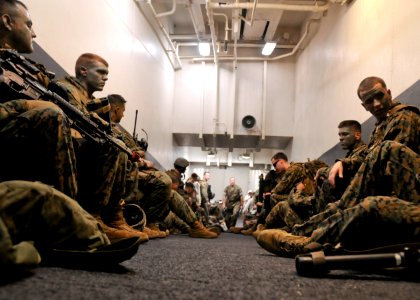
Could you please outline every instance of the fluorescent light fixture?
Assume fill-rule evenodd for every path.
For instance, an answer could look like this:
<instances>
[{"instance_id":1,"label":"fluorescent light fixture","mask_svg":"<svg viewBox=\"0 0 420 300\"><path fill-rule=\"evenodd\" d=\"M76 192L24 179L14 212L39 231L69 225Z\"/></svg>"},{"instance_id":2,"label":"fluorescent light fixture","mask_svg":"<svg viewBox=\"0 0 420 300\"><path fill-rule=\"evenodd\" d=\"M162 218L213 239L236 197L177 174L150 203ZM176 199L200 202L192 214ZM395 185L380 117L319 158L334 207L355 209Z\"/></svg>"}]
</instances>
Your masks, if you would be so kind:
<instances>
[{"instance_id":1,"label":"fluorescent light fixture","mask_svg":"<svg viewBox=\"0 0 420 300\"><path fill-rule=\"evenodd\" d=\"M266 56L271 55L276 46L276 42L267 42L264 46L263 51L262 49L262 54Z\"/></svg>"},{"instance_id":2,"label":"fluorescent light fixture","mask_svg":"<svg viewBox=\"0 0 420 300\"><path fill-rule=\"evenodd\" d=\"M200 42L199 45L199 52L201 56L209 56L210 54L210 44L206 42Z\"/></svg>"}]
</instances>

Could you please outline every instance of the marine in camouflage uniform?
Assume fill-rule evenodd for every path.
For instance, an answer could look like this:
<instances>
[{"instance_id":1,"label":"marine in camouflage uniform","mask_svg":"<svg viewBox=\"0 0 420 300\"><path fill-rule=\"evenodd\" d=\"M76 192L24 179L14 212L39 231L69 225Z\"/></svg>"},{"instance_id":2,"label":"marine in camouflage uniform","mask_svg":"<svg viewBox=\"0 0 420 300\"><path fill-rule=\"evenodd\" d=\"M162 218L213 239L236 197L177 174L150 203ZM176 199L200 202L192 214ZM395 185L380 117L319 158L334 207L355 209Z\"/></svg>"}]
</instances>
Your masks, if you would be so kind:
<instances>
[{"instance_id":1,"label":"marine in camouflage uniform","mask_svg":"<svg viewBox=\"0 0 420 300\"><path fill-rule=\"evenodd\" d=\"M420 166L420 113L417 108L401 104L397 101L392 101L391 95L382 79L375 77L370 77L361 82L358 93L366 109L370 111L378 120L369 143L369 153L340 200L328 205L325 211L312 217L304 224L294 226L291 234L281 230L263 231L257 238L258 243L267 250L282 255L301 253L310 250L306 246L312 243L320 244L329 243L334 245L342 241L347 248L363 249L397 243L419 241L420 225L420 184L419 180ZM373 105L379 107L374 110Z\"/></svg>"},{"instance_id":2,"label":"marine in camouflage uniform","mask_svg":"<svg viewBox=\"0 0 420 300\"><path fill-rule=\"evenodd\" d=\"M289 195L299 183L303 183L305 187L304 187L303 191L306 195L314 193L315 187L314 178L319 168L328 167L325 163L319 160L314 160L304 163L292 163L286 171L276 186L272 191L271 198L275 199L277 203L272 209L266 218L265 223L265 228L282 228L292 223L293 219L298 219L298 215L290 211L290 207L288 201ZM307 205L304 205L306 208L299 211L301 216L304 217L308 212L306 211Z\"/></svg>"},{"instance_id":3,"label":"marine in camouflage uniform","mask_svg":"<svg viewBox=\"0 0 420 300\"><path fill-rule=\"evenodd\" d=\"M15 181L0 182L0 276L3 271L16 269L16 267L29 268L36 266L47 252L53 249L85 251L91 251L111 243L95 219L79 206L77 202L55 189L39 182Z\"/></svg>"},{"instance_id":4,"label":"marine in camouflage uniform","mask_svg":"<svg viewBox=\"0 0 420 300\"><path fill-rule=\"evenodd\" d=\"M331 187L328 178L331 167L323 167L318 170L315 183L315 192L309 196L304 189L294 188L288 197L288 201L283 201L278 204L276 219L278 224L271 224L266 228L276 228L272 225L280 226L283 230L290 231L294 225L301 224L313 215L321 212L325 209L327 204L337 201L341 196L353 177L366 156L367 146L361 139L361 133L360 124L356 121L351 120L341 121L338 127L339 129L340 140L344 149L348 149L346 156L340 160L345 167L343 177L337 179L335 187Z\"/></svg>"},{"instance_id":5,"label":"marine in camouflage uniform","mask_svg":"<svg viewBox=\"0 0 420 300\"><path fill-rule=\"evenodd\" d=\"M240 209L243 205L243 194L242 190L239 186L235 184L235 177L231 177L229 185L225 186L224 193L224 197L225 217L227 228L233 227L236 225L237 219Z\"/></svg>"},{"instance_id":6,"label":"marine in camouflage uniform","mask_svg":"<svg viewBox=\"0 0 420 300\"><path fill-rule=\"evenodd\" d=\"M114 147L105 147L84 139L75 137L77 148L77 167L79 171L78 181L79 183L79 193L77 200L86 210L95 215L101 215L105 222L110 222L114 217L114 213L121 205L120 201L125 190L125 167L127 163L127 155ZM89 97L88 92L78 79L69 76L64 79L59 81L58 85L65 90L66 94L62 94L69 102L87 116L91 116L91 112L88 111L87 104L95 99L93 97Z\"/></svg>"}]
</instances>

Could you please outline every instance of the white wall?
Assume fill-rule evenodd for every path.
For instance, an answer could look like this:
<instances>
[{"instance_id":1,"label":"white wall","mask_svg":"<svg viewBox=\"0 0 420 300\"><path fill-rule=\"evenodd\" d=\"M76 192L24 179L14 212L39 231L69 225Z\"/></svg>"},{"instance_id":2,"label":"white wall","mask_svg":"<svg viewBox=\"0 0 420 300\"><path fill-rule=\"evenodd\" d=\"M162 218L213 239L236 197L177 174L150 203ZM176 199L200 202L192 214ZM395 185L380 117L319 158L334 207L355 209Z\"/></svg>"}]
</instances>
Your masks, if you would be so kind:
<instances>
[{"instance_id":1,"label":"white wall","mask_svg":"<svg viewBox=\"0 0 420 300\"><path fill-rule=\"evenodd\" d=\"M216 133L241 134L248 134L241 124L242 118L247 115L253 115L256 119L258 128L262 128L263 90L264 62L256 62L238 63L235 71L232 62L220 62L218 72L213 63L200 64L184 61L182 70L175 72L174 113L175 117L173 131L179 133L199 132L210 134L215 132L215 120L221 124L216 127ZM267 69L267 106L266 135L289 136L294 132L292 127L294 114L294 101L295 65L291 60L281 62L269 63ZM279 126L283 123L287 126Z\"/></svg>"},{"instance_id":2,"label":"white wall","mask_svg":"<svg viewBox=\"0 0 420 300\"><path fill-rule=\"evenodd\" d=\"M126 115L121 123L131 132L134 126L135 109L139 110L137 131L142 138L141 127L149 133L149 151L160 163L169 168L173 164L172 147L172 113L174 74L173 70L152 30L143 17L133 0L25 0L32 18L37 36L36 40L39 45L70 74L74 76L74 64L79 55L86 52L92 52L103 56L109 63L110 76L104 91L94 95L103 96L112 93L120 93L128 101Z\"/></svg>"},{"instance_id":3,"label":"white wall","mask_svg":"<svg viewBox=\"0 0 420 300\"><path fill-rule=\"evenodd\" d=\"M314 158L318 157L338 141L337 126L340 121L346 119L355 119L362 122L371 116L360 104L356 91L361 80L368 76L378 76L384 79L395 97L419 79L420 69L420 0L353 0L351 5L345 6L332 5L327 17L323 19L319 32L299 57L296 68L296 97L294 139L291 156L295 161L303 160L309 157Z\"/></svg>"}]
</instances>

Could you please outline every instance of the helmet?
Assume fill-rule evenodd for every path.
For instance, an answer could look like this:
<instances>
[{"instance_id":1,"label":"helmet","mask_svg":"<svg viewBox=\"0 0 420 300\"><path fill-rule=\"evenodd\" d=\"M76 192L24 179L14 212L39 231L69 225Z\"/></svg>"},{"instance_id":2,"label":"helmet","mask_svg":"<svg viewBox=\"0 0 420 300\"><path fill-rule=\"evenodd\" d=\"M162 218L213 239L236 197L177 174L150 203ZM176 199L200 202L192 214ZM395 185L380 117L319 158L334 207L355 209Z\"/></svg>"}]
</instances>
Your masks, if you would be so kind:
<instances>
[{"instance_id":1,"label":"helmet","mask_svg":"<svg viewBox=\"0 0 420 300\"><path fill-rule=\"evenodd\" d=\"M180 157L176 159L174 163L174 166L182 167L183 168L187 168L189 165L189 161L184 158Z\"/></svg>"}]
</instances>

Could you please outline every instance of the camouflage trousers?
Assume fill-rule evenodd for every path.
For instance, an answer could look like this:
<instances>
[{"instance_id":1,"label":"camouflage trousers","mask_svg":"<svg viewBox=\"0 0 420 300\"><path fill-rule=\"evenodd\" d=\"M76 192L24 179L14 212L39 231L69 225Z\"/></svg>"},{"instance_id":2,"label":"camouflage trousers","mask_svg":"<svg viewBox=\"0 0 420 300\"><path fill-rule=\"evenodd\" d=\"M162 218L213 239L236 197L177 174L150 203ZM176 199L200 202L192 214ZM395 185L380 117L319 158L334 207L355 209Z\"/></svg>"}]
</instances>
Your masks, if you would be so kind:
<instances>
[{"instance_id":1,"label":"camouflage trousers","mask_svg":"<svg viewBox=\"0 0 420 300\"><path fill-rule=\"evenodd\" d=\"M184 198L178 192L173 190L170 198L169 205L170 210L178 217L184 222L188 225L192 225L196 220L197 222L197 218L195 214Z\"/></svg>"},{"instance_id":2,"label":"camouflage trousers","mask_svg":"<svg viewBox=\"0 0 420 300\"><path fill-rule=\"evenodd\" d=\"M313 216L303 224L294 226L292 230L292 234L311 236L312 232L318 228L322 222L326 228L329 221L326 219L334 215L341 210L350 209L361 203L364 199L370 196L388 196L393 197L417 204L420 202L420 156L409 148L396 142L390 141L385 141L370 152L341 198L341 199L328 205L326 209L322 212ZM328 228L322 230L328 230Z\"/></svg>"},{"instance_id":3,"label":"camouflage trousers","mask_svg":"<svg viewBox=\"0 0 420 300\"><path fill-rule=\"evenodd\" d=\"M286 200L280 202L275 205L267 216L265 222L265 228L280 228L289 232L295 225L304 223L307 220L312 216L325 210L325 209L329 203L335 202L344 191L345 182L348 179L341 179L337 178L337 186L333 188L327 179L330 168L325 167L319 170L320 178L315 184L315 192L310 195L304 190L299 190L293 189Z\"/></svg>"},{"instance_id":4,"label":"camouflage trousers","mask_svg":"<svg viewBox=\"0 0 420 300\"><path fill-rule=\"evenodd\" d=\"M37 256L36 248L48 250L53 248L65 250L85 250L94 249L110 243L97 221L84 210L80 206L77 202L60 192L47 185L37 182L15 181L0 182L0 265L30 264L31 257ZM34 242L35 248L31 246L26 242Z\"/></svg>"},{"instance_id":5,"label":"camouflage trousers","mask_svg":"<svg viewBox=\"0 0 420 300\"><path fill-rule=\"evenodd\" d=\"M395 197L383 196L368 196L361 203L353 207L343 210L339 210L334 214L319 224L318 228L311 235L312 240L321 244L329 243L335 245L339 243L347 249L352 250L359 250L375 248L388 245L415 242L420 242L420 204L399 199Z\"/></svg>"},{"instance_id":6,"label":"camouflage trousers","mask_svg":"<svg viewBox=\"0 0 420 300\"><path fill-rule=\"evenodd\" d=\"M84 209L93 214L100 214L103 219L112 219L121 208L120 205L122 197L125 192L126 176L127 155L115 148L107 145L102 145L96 144L88 140L78 140L79 146L77 152L78 184L79 188L79 192L76 199Z\"/></svg>"},{"instance_id":7,"label":"camouflage trousers","mask_svg":"<svg viewBox=\"0 0 420 300\"><path fill-rule=\"evenodd\" d=\"M172 182L171 178L164 172L155 170L143 170L138 173L138 187L141 197L136 204L139 204L145 212L148 224L158 221L163 221L170 211L170 204L169 204L172 192L171 186Z\"/></svg>"},{"instance_id":8,"label":"camouflage trousers","mask_svg":"<svg viewBox=\"0 0 420 300\"><path fill-rule=\"evenodd\" d=\"M225 211L225 219L227 227L229 228L236 225L237 220L239 213L241 207L240 202L237 202L233 204L229 204Z\"/></svg>"},{"instance_id":9,"label":"camouflage trousers","mask_svg":"<svg viewBox=\"0 0 420 300\"><path fill-rule=\"evenodd\" d=\"M74 199L77 193L77 184L76 159L68 122L61 110L50 108L40 108L27 111L19 115L4 126L0 128L0 173L0 181L15 180L40 181L52 186Z\"/></svg>"},{"instance_id":10,"label":"camouflage trousers","mask_svg":"<svg viewBox=\"0 0 420 300\"><path fill-rule=\"evenodd\" d=\"M174 213L171 210L164 220L164 222L163 222L166 228L166 229L170 230L173 229L177 229L181 231L182 232L188 232L189 226Z\"/></svg>"}]
</instances>

